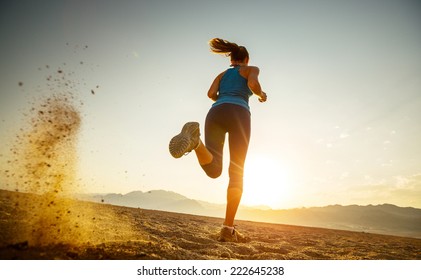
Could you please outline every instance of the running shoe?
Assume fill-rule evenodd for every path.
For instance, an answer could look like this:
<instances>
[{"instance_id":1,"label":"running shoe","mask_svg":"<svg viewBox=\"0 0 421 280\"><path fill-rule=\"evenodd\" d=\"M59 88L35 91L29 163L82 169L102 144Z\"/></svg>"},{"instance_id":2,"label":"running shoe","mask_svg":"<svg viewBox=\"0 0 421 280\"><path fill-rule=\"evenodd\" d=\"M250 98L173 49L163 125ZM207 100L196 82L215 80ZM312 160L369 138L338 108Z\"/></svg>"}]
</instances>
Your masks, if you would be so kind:
<instances>
[{"instance_id":1,"label":"running shoe","mask_svg":"<svg viewBox=\"0 0 421 280\"><path fill-rule=\"evenodd\" d=\"M172 138L169 144L169 150L171 154L174 158L179 158L187 154L198 147L200 139L200 135L199 124L198 122L187 122L183 127L180 133Z\"/></svg>"},{"instance_id":2,"label":"running shoe","mask_svg":"<svg viewBox=\"0 0 421 280\"><path fill-rule=\"evenodd\" d=\"M244 243L249 242L252 240L250 238L245 236L245 235L240 233L236 228L232 229L228 227L222 227L220 233L219 238L218 236L218 241L223 242L231 242Z\"/></svg>"},{"instance_id":3,"label":"running shoe","mask_svg":"<svg viewBox=\"0 0 421 280\"><path fill-rule=\"evenodd\" d=\"M226 227L222 227L220 231L220 236L218 237L218 241L223 242L238 242L237 236L235 230L234 228L234 230L230 228Z\"/></svg>"}]
</instances>

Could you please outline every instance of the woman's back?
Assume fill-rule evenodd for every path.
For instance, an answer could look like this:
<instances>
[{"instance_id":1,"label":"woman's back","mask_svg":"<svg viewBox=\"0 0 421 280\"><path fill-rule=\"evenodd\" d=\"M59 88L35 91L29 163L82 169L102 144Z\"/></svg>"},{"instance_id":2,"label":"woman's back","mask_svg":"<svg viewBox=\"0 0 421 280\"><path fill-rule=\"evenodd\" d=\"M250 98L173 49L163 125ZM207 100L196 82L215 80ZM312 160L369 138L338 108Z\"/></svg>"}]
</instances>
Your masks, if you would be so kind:
<instances>
[{"instance_id":1,"label":"woman's back","mask_svg":"<svg viewBox=\"0 0 421 280\"><path fill-rule=\"evenodd\" d=\"M212 106L217 106L221 104L226 103L236 104L244 107L249 110L249 106L248 104L249 98L253 93L249 88L247 79L240 74L240 67L236 67L228 69L223 75L220 82L219 87L219 93L217 101Z\"/></svg>"}]
</instances>

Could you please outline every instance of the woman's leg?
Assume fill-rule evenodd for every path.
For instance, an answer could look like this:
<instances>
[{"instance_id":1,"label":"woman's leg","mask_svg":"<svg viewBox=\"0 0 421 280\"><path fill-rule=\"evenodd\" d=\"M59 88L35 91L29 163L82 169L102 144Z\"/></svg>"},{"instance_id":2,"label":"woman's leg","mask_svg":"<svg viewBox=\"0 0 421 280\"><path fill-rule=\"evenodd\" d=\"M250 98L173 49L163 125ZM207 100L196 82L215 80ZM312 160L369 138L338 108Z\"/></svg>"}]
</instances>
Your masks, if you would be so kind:
<instances>
[{"instance_id":1,"label":"woman's leg","mask_svg":"<svg viewBox=\"0 0 421 280\"><path fill-rule=\"evenodd\" d=\"M228 188L227 191L227 203L226 210L225 219L223 224L226 226L233 227L234 225L234 221L238 207L240 203L242 195L242 189L238 188Z\"/></svg>"},{"instance_id":2,"label":"woman's leg","mask_svg":"<svg viewBox=\"0 0 421 280\"><path fill-rule=\"evenodd\" d=\"M210 164L213 160L213 156L211 152L207 149L203 142L199 138L199 144L195 151L199 164L202 166Z\"/></svg>"},{"instance_id":3,"label":"woman's leg","mask_svg":"<svg viewBox=\"0 0 421 280\"><path fill-rule=\"evenodd\" d=\"M250 113L242 108L241 107L234 111L234 116L231 123L230 121L229 140L230 158L229 175L230 179L227 191L227 204L224 225L231 227L234 225L234 221L241 199L243 191L243 180L244 166L249 144L251 127L250 129Z\"/></svg>"},{"instance_id":4,"label":"woman's leg","mask_svg":"<svg viewBox=\"0 0 421 280\"><path fill-rule=\"evenodd\" d=\"M199 147L195 150L199 162L202 168L208 176L212 178L216 178L220 176L222 171L223 148L225 140L226 130L224 127L224 106L220 105L211 109L208 114L206 118L205 125L205 144L201 141Z\"/></svg>"}]
</instances>

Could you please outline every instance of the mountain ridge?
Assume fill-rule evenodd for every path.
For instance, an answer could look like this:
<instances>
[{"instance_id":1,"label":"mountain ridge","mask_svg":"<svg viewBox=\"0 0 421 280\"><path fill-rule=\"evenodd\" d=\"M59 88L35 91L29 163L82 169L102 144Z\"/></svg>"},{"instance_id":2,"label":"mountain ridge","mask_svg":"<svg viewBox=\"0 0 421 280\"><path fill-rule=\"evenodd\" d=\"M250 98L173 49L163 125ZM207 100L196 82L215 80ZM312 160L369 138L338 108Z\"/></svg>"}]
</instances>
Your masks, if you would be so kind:
<instances>
[{"instance_id":1,"label":"mountain ridge","mask_svg":"<svg viewBox=\"0 0 421 280\"><path fill-rule=\"evenodd\" d=\"M316 227L393 235L421 238L421 209L410 207L402 207L391 204L385 203L377 205L341 205L337 204L320 207L307 207L287 209L262 209L246 206L240 206L236 219L253 221ZM126 194L110 194L78 195L78 199L120 206L192 214L213 217L223 217L225 210L225 205L191 199L176 192L163 190L152 190L147 192L133 191Z\"/></svg>"}]
</instances>

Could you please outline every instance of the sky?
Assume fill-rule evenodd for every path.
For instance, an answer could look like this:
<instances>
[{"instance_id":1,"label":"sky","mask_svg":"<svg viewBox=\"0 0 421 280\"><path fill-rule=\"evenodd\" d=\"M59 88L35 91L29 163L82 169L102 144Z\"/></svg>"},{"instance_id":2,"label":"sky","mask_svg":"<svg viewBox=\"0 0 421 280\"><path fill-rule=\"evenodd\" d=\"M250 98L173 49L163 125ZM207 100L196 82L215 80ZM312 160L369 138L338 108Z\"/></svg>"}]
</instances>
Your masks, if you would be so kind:
<instances>
[{"instance_id":1,"label":"sky","mask_svg":"<svg viewBox=\"0 0 421 280\"><path fill-rule=\"evenodd\" d=\"M19 128L25 125L24 112L28 111L29 101L54 93L47 89L45 77L51 71L62 68L73 73L72 79L79 85L74 90L81 102L82 127L79 135L77 176L85 192L106 193L123 193L161 189L177 192L190 198L224 204L226 195L228 154L225 154L223 175L217 179L209 179L199 166L193 153L180 159L173 159L168 152L168 141L180 131L186 121L198 121L202 126L212 102L206 95L210 84L217 75L229 67L229 58L210 53L208 43L211 38L218 37L246 46L250 54L250 64L260 67L260 82L268 97L267 103L259 103L255 97L250 100L252 115L252 133L246 165L242 205L267 205L275 209L343 204L375 204L392 203L400 206L421 208L421 25L421 2L408 0L331 1L327 0L305 1L175 1L165 0L143 1L1 1L0 12L0 164L7 169L7 153Z\"/></svg>"}]
</instances>

